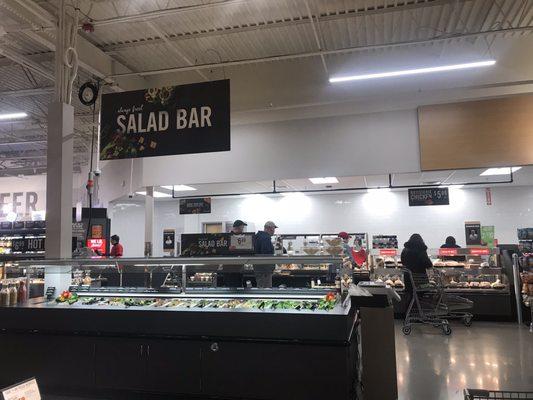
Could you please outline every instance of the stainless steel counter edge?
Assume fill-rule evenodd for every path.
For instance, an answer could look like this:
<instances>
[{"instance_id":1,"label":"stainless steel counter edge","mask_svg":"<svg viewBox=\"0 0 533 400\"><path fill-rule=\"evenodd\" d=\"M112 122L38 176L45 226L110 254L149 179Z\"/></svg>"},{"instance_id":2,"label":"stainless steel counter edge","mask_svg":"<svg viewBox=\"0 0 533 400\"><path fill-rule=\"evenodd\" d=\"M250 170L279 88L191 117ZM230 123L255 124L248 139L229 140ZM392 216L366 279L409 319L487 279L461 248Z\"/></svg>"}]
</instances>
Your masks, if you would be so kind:
<instances>
[{"instance_id":1,"label":"stainless steel counter edge","mask_svg":"<svg viewBox=\"0 0 533 400\"><path fill-rule=\"evenodd\" d=\"M17 265L24 266L44 267L49 266L74 266L81 265L108 266L124 265L147 266L164 266L187 265L242 265L249 264L258 265L281 264L338 264L342 262L342 258L335 256L243 256L239 257L177 257L173 258L169 257L145 258L122 258L116 259L112 258L70 259L19 260Z\"/></svg>"}]
</instances>

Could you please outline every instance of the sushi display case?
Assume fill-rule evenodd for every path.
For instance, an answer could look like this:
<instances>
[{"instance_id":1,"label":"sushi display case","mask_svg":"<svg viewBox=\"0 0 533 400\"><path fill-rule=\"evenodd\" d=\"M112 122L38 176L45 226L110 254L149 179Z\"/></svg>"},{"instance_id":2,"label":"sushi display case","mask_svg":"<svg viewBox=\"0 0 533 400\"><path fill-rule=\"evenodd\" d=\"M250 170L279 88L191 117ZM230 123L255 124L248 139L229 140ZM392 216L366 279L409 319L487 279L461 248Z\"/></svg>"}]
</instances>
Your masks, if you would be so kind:
<instances>
[{"instance_id":1,"label":"sushi display case","mask_svg":"<svg viewBox=\"0 0 533 400\"><path fill-rule=\"evenodd\" d=\"M305 260L286 257L229 257L137 259L45 260L27 263L33 268L43 268L47 296L32 299L13 307L0 307L0 345L5 359L14 367L0 377L0 386L7 386L28 376L37 376L45 393L122 393L128 391L178 395L270 399L306 399L330 396L339 399L352 399L357 378L357 339L358 311L349 298L326 288L228 288L188 284L191 274L207 274L206 270L221 265L263 265L295 263L341 265L342 259L331 256L302 256ZM140 274L148 278L145 286L102 286L92 284L103 271L120 275L115 281L122 282L124 274ZM154 285L150 278L158 274L173 275L174 279L161 286ZM328 365L322 384L317 387L312 371L321 369ZM57 366L73 363L77 367L66 370ZM278 374L280 364L291 374Z\"/></svg>"}]
</instances>

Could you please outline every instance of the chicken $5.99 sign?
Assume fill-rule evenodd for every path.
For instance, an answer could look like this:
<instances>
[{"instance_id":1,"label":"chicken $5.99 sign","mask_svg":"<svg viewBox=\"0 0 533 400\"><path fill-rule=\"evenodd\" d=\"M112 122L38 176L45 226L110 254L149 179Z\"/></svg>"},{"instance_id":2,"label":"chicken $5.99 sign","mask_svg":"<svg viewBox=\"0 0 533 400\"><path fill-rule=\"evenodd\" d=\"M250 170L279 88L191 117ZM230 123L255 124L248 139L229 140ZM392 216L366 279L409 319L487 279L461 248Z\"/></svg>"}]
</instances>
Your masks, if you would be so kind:
<instances>
[{"instance_id":1,"label":"chicken $5.99 sign","mask_svg":"<svg viewBox=\"0 0 533 400\"><path fill-rule=\"evenodd\" d=\"M230 151L230 90L229 79L209 82L107 94L102 96L101 121L100 159L105 160L225 151Z\"/></svg>"}]
</instances>

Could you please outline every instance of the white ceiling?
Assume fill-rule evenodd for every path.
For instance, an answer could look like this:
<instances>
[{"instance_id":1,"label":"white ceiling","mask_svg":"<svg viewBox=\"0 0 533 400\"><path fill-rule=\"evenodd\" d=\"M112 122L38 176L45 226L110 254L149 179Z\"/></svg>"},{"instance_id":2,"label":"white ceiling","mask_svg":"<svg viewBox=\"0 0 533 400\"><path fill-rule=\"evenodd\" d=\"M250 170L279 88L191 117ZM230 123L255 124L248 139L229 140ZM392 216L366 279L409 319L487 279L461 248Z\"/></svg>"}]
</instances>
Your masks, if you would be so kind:
<instances>
[{"instance_id":1,"label":"white ceiling","mask_svg":"<svg viewBox=\"0 0 533 400\"><path fill-rule=\"evenodd\" d=\"M410 108L422 104L511 93L533 91L533 0L149 0L79 1L83 22L93 22L95 30L91 33L79 32L81 69L75 87L90 79L103 79L111 85L104 90L130 89L224 78L231 78L233 123L264 120L298 118L330 114L365 112L386 108ZM52 95L54 22L57 12L57 0L5 0L0 4L0 111L27 111L31 118L23 123L0 123L0 175L30 174L45 171L46 110ZM327 83L330 75L460 62L494 57L498 62L494 68L433 76L334 85ZM74 94L76 141L76 169L86 164L91 144L92 117L91 110L81 105Z\"/></svg>"}]
</instances>

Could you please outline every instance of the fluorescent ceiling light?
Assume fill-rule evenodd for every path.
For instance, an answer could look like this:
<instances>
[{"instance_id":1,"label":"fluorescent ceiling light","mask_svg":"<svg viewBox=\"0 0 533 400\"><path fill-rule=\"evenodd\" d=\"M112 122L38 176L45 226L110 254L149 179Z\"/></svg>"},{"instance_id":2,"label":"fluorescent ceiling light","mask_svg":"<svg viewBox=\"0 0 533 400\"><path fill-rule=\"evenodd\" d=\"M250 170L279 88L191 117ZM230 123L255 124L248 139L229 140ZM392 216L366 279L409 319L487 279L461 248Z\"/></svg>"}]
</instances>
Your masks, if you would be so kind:
<instances>
[{"instance_id":1,"label":"fluorescent ceiling light","mask_svg":"<svg viewBox=\"0 0 533 400\"><path fill-rule=\"evenodd\" d=\"M335 177L320 177L316 178L309 178L310 181L314 184L334 184L339 182L337 178Z\"/></svg>"},{"instance_id":2,"label":"fluorescent ceiling light","mask_svg":"<svg viewBox=\"0 0 533 400\"><path fill-rule=\"evenodd\" d=\"M17 113L10 113L0 114L0 120L4 120L19 119L24 118L28 116L25 112L19 112Z\"/></svg>"},{"instance_id":3,"label":"fluorescent ceiling light","mask_svg":"<svg viewBox=\"0 0 533 400\"><path fill-rule=\"evenodd\" d=\"M480 176L488 176L503 175L507 175L511 173L511 170L513 173L521 169L523 167L511 167L513 168L507 167L503 167L501 168L490 168L481 173Z\"/></svg>"},{"instance_id":4,"label":"fluorescent ceiling light","mask_svg":"<svg viewBox=\"0 0 533 400\"><path fill-rule=\"evenodd\" d=\"M364 80L402 76L430 73L467 69L491 66L495 64L496 60L486 60L488 61L483 61L459 64L445 65L441 66L420 68L414 69L385 72L369 74L347 76L333 77L329 79L329 83L336 83L349 81Z\"/></svg>"},{"instance_id":5,"label":"fluorescent ceiling light","mask_svg":"<svg viewBox=\"0 0 533 400\"><path fill-rule=\"evenodd\" d=\"M172 197L171 194L155 191L153 193L153 197L156 198L167 198ZM138 192L135 193L137 194L146 196L146 191L140 191Z\"/></svg>"},{"instance_id":6,"label":"fluorescent ceiling light","mask_svg":"<svg viewBox=\"0 0 533 400\"><path fill-rule=\"evenodd\" d=\"M193 191L198 190L195 188L190 186L184 185L176 185L172 186L163 186L161 187L168 190L181 191Z\"/></svg>"}]
</instances>

